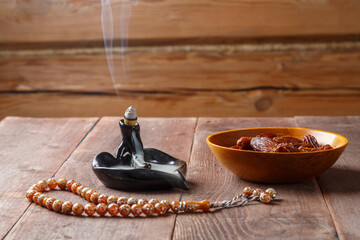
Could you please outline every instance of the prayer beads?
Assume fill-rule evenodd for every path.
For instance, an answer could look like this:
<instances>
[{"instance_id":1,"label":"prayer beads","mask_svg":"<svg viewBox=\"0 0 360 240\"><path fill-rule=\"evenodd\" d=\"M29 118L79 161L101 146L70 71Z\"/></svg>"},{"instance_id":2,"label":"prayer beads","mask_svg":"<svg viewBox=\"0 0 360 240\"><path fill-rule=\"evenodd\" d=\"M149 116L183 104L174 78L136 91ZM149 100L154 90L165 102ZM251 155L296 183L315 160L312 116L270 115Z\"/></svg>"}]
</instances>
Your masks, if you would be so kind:
<instances>
[{"instance_id":1,"label":"prayer beads","mask_svg":"<svg viewBox=\"0 0 360 240\"><path fill-rule=\"evenodd\" d=\"M64 178L57 180L51 178L47 180L41 180L36 184L32 185L26 193L26 198L31 202L36 203L56 212L61 212L66 214L81 215L84 213L90 217L96 213L101 216L108 214L114 217L118 215L126 217L131 214L136 217L141 215L150 216L155 214L159 216L170 212L174 213L185 212L208 211L212 208L222 208L227 207L240 206L250 201L258 200L263 203L268 203L276 197L277 193L275 189L269 188L264 192L260 189L254 189L250 187L245 187L242 193L231 200L211 203L206 200L198 202L194 201L174 201L171 203L165 200L150 199L152 200L140 199L133 197L127 198L123 197L109 196L99 193L73 180L68 181ZM75 193L90 202L84 206L79 203L65 202L49 197L45 194L46 190L54 190L57 186L60 189Z\"/></svg>"}]
</instances>

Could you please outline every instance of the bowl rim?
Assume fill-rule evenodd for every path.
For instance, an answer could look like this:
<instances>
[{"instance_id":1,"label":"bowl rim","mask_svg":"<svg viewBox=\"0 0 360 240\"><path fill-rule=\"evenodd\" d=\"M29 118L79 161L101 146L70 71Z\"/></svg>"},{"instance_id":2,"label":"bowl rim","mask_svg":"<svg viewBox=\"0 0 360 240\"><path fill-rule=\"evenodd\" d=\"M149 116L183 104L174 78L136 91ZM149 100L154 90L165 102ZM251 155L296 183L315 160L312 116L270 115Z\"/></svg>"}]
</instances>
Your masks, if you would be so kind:
<instances>
[{"instance_id":1,"label":"bowl rim","mask_svg":"<svg viewBox=\"0 0 360 240\"><path fill-rule=\"evenodd\" d=\"M206 139L207 144L212 146L231 151L242 152L247 152L257 154L278 154L282 155L295 154L314 154L324 152L333 151L342 148L346 147L348 143L348 139L342 135L332 132L324 130L314 129L310 128L292 127L257 127L253 128L245 128L228 130L214 133L208 136ZM219 145L211 142L210 139L214 136L231 132L233 132L245 130L255 130L257 129L300 129L309 130L327 133L332 134L344 139L345 143L342 145L332 149L325 150L313 152L265 152L248 150L236 149Z\"/></svg>"}]
</instances>

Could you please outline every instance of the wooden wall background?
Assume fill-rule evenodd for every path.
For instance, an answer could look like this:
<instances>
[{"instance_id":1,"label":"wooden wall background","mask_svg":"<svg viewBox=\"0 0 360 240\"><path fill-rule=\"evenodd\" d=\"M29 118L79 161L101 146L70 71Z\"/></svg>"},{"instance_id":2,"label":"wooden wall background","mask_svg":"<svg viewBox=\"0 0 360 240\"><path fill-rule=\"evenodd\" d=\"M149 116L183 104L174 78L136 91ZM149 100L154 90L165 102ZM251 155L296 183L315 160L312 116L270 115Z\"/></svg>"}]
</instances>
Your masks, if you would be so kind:
<instances>
[{"instance_id":1,"label":"wooden wall background","mask_svg":"<svg viewBox=\"0 0 360 240\"><path fill-rule=\"evenodd\" d=\"M10 115L44 117L121 115L127 106L134 104L141 116L282 116L305 115L355 115L360 113L360 0L330 0L326 1L312 0L160 0L140 0L134 5L129 30L130 81L120 85L120 97L116 96L109 73L103 43L100 15L101 11L101 0L66 0L56 1L28 0L0 0L0 118ZM120 12L121 0L112 0L113 12ZM122 49L116 48L115 61L120 62Z\"/></svg>"}]
</instances>

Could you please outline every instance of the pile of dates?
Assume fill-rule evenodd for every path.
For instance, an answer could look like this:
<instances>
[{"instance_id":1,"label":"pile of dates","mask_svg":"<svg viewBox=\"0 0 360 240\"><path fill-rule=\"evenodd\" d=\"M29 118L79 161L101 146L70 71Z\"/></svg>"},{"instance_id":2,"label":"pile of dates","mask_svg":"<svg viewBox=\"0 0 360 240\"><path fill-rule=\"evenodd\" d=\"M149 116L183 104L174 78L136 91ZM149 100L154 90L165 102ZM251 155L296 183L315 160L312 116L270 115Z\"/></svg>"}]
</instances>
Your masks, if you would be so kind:
<instances>
[{"instance_id":1,"label":"pile of dates","mask_svg":"<svg viewBox=\"0 0 360 240\"><path fill-rule=\"evenodd\" d=\"M253 137L241 137L237 142L236 146L232 146L231 148L244 150L248 150L266 152L312 152L334 149L328 144L321 146L319 144L315 137L311 135L304 136L302 140L294 137L288 136L280 136L276 134L271 132L267 132Z\"/></svg>"}]
</instances>

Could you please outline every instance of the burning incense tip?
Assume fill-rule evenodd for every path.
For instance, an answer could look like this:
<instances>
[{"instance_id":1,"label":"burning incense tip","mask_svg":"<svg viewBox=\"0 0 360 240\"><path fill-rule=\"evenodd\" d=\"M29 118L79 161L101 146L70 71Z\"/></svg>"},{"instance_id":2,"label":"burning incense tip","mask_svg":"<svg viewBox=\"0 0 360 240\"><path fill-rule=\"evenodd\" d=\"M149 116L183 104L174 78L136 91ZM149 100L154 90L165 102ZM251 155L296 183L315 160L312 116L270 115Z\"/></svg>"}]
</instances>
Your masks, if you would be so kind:
<instances>
[{"instance_id":1,"label":"burning incense tip","mask_svg":"<svg viewBox=\"0 0 360 240\"><path fill-rule=\"evenodd\" d=\"M136 124L137 120L137 115L135 107L131 106L125 111L124 117L124 121L126 125L128 125L132 126Z\"/></svg>"}]
</instances>

